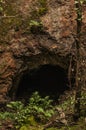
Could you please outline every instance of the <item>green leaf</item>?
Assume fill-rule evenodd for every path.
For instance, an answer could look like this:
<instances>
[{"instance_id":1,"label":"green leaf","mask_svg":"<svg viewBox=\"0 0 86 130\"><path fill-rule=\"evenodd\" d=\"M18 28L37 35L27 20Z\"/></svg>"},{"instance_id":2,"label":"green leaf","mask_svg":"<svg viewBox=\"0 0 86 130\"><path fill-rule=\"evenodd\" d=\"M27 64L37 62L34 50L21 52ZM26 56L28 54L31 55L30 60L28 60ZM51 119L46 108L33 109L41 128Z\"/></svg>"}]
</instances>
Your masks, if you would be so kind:
<instances>
[{"instance_id":1,"label":"green leaf","mask_svg":"<svg viewBox=\"0 0 86 130\"><path fill-rule=\"evenodd\" d=\"M0 11L3 11L3 9L0 5Z\"/></svg>"},{"instance_id":2,"label":"green leaf","mask_svg":"<svg viewBox=\"0 0 86 130\"><path fill-rule=\"evenodd\" d=\"M22 130L27 130L29 129L25 126L23 126L19 129Z\"/></svg>"}]
</instances>

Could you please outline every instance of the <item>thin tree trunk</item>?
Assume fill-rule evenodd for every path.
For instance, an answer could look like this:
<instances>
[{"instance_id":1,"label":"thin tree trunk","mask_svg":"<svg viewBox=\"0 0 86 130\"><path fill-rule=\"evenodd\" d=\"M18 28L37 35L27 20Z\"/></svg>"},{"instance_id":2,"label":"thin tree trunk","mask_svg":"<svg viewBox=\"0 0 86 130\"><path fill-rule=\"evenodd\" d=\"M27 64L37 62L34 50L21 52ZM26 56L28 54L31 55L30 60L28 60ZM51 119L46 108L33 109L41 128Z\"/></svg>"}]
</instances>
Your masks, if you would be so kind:
<instances>
[{"instance_id":1,"label":"thin tree trunk","mask_svg":"<svg viewBox=\"0 0 86 130\"><path fill-rule=\"evenodd\" d=\"M81 56L80 52L81 46L81 34L82 20L82 7L80 1L81 0L77 0L76 6L77 12L77 29L76 44L76 67L75 82L75 86L76 90L75 99L74 114L74 119L77 120L80 116L80 105L81 91L81 74L80 70L81 66L80 68L81 60Z\"/></svg>"}]
</instances>

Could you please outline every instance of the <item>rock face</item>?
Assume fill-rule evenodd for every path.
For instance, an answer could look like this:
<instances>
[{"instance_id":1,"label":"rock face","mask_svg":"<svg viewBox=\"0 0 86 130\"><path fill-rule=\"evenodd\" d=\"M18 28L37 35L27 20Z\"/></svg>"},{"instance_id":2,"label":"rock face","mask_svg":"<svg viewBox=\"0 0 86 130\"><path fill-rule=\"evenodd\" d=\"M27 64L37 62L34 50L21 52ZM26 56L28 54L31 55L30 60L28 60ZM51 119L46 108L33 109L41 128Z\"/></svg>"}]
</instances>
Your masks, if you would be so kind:
<instances>
[{"instance_id":1,"label":"rock face","mask_svg":"<svg viewBox=\"0 0 86 130\"><path fill-rule=\"evenodd\" d=\"M0 51L0 103L9 101L9 93L11 90L11 94L14 95L16 90L18 86L19 81L22 75L26 72L31 70L32 69L37 68L42 65L50 64L53 65L57 65L67 70L69 65L70 57L71 52L74 56L75 54L75 46L76 24L76 14L74 8L74 0L42 0L21 0L15 1L9 0L8 3L3 3L4 12L1 14L0 19ZM86 5L84 5L83 8L83 18L82 25L83 23L82 32L82 42L81 53L83 61L82 63L83 73L83 83L85 86L86 82L86 29ZM4 16L2 15L5 14Z\"/></svg>"}]
</instances>

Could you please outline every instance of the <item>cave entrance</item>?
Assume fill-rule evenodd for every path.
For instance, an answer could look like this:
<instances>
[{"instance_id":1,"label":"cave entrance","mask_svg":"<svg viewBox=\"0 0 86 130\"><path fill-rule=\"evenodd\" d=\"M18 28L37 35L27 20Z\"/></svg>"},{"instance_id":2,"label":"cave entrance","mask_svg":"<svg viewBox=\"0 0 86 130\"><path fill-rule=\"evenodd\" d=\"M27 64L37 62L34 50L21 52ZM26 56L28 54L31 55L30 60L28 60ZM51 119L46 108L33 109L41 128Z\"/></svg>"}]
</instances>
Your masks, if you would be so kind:
<instances>
[{"instance_id":1,"label":"cave entrance","mask_svg":"<svg viewBox=\"0 0 86 130\"><path fill-rule=\"evenodd\" d=\"M28 99L31 95L33 92L38 91L41 96L50 96L50 98L54 100L58 100L58 98L64 91L68 89L67 73L64 69L58 66L46 65L42 65L44 66L40 66L38 69L34 69L24 74L23 75L18 86L18 88L16 94L16 99L23 99L28 100Z\"/></svg>"}]
</instances>

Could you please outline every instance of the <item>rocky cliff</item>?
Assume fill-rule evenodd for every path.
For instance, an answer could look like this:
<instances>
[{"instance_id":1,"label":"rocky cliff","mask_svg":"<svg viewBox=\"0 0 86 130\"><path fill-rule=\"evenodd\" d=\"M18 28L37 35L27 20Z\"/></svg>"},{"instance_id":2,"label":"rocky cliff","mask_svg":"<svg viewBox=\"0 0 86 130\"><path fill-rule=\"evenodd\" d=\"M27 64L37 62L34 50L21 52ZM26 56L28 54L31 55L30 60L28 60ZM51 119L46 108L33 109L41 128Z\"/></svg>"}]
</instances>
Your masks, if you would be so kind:
<instances>
[{"instance_id":1,"label":"rocky cliff","mask_svg":"<svg viewBox=\"0 0 86 130\"><path fill-rule=\"evenodd\" d=\"M75 47L76 27L77 29L76 20L76 14L75 9L74 0L42 0L17 0L19 1L8 0L3 3L3 12L1 13L0 20L0 102L5 102L10 99L9 98L9 93L11 90L11 95L14 95L21 77L24 73L40 66L40 65L44 65L48 64L53 65L57 65L65 69L66 70L68 70L70 59L70 54L76 55L75 54L76 50ZM82 59L83 77L82 75L83 84L86 85L86 31L86 7L85 3L83 7L82 36L82 42L81 51Z\"/></svg>"}]
</instances>

